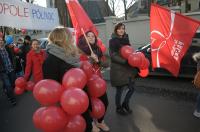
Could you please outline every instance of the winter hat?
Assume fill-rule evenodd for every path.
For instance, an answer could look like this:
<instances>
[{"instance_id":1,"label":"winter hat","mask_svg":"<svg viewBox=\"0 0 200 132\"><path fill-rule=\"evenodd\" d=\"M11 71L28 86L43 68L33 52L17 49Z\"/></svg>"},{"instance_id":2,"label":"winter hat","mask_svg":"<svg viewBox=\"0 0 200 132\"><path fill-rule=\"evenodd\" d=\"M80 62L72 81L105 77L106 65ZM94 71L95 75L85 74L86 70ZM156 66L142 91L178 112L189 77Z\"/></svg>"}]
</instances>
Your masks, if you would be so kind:
<instances>
[{"instance_id":1,"label":"winter hat","mask_svg":"<svg viewBox=\"0 0 200 132\"><path fill-rule=\"evenodd\" d=\"M18 42L20 42L24 43L24 38L22 37L21 36L18 40Z\"/></svg>"},{"instance_id":2,"label":"winter hat","mask_svg":"<svg viewBox=\"0 0 200 132\"><path fill-rule=\"evenodd\" d=\"M7 35L9 36L6 36L5 42L6 40L6 45L9 45L13 43L14 41L14 39L12 35Z\"/></svg>"},{"instance_id":3,"label":"winter hat","mask_svg":"<svg viewBox=\"0 0 200 132\"><path fill-rule=\"evenodd\" d=\"M31 37L28 35L26 35L24 39L25 40L31 41Z\"/></svg>"}]
</instances>

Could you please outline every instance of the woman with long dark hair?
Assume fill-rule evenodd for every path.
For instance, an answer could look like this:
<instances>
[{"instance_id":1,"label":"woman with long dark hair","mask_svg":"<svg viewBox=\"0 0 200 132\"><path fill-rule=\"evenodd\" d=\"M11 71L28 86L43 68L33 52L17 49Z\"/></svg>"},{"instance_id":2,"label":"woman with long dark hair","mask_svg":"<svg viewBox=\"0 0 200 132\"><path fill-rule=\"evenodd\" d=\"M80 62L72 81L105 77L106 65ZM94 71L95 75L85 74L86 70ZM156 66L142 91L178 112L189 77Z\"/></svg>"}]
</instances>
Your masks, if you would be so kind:
<instances>
[{"instance_id":1,"label":"woman with long dark hair","mask_svg":"<svg viewBox=\"0 0 200 132\"><path fill-rule=\"evenodd\" d=\"M138 73L138 70L135 68L131 67L125 59L121 57L120 53L120 49L124 46L126 45L130 45L128 34L126 34L125 29L125 25L122 23L117 23L114 29L114 34L113 32L112 37L109 42L109 51L111 58L111 64L110 75L111 85L116 88L115 102L116 106L116 112L119 114L124 115L132 113L132 111L129 105L130 101L131 98L134 92L134 80L136 77ZM125 98L122 102L121 100L122 94L125 89L126 86L128 89L128 91L126 95L125 94Z\"/></svg>"},{"instance_id":2,"label":"woman with long dark hair","mask_svg":"<svg viewBox=\"0 0 200 132\"><path fill-rule=\"evenodd\" d=\"M104 57L100 47L98 46L97 42L97 38L95 34L91 31L89 31L85 33L90 46L91 46L92 52L91 51L84 36L82 36L79 40L78 46L83 53L84 53L85 57L81 56L85 59L81 59L84 61L85 60L90 60L90 61L93 66L94 71L101 77L102 77L101 72L101 67L106 65L105 64L102 59ZM100 131L99 128L103 130L104 131L109 131L109 127L105 124L104 119L104 115L103 117L97 120L94 120L93 125L93 132L97 132ZM105 114L108 106L108 100L106 92L105 94L98 98L104 103L105 109Z\"/></svg>"}]
</instances>

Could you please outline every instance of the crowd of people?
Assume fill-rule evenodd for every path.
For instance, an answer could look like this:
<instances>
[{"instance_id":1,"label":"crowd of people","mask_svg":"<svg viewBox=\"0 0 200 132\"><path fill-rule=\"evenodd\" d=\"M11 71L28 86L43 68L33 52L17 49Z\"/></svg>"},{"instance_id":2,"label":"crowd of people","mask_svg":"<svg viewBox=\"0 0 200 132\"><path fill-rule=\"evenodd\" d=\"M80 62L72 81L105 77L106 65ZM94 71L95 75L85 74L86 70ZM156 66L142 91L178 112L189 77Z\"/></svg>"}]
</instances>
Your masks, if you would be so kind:
<instances>
[{"instance_id":1,"label":"crowd of people","mask_svg":"<svg viewBox=\"0 0 200 132\"><path fill-rule=\"evenodd\" d=\"M92 65L96 73L102 78L101 71L101 67L108 67L108 65L104 59L104 54L101 49L97 43L98 39L94 32L88 31L82 36L79 39L77 46L73 45L74 41L71 32L66 28L62 27L58 27L51 31L48 37L49 43L44 51L42 48L41 50L39 41L36 39L32 39L28 35L23 38L19 38L17 42L7 43L6 39L0 38L0 78L3 83L3 88L9 100L12 105L16 105L16 99L13 90L15 86L15 79L20 76L24 77L26 81L31 80L36 83L43 79L52 79L57 81L61 83L63 75L72 68L79 67L80 65L80 61L89 61ZM122 23L118 23L115 27L113 33L109 42L109 53L111 58L110 71L111 86L116 88L115 102L116 108L116 113L122 115L127 115L133 113L129 105L130 104L130 100L134 92L134 88L135 80L138 76L139 69L129 66L129 65L126 59L122 58L120 54L120 50L123 46L127 45L131 45L129 39L128 35L125 31L125 25ZM97 120L92 118L89 113L91 107L89 106L87 111L82 114L85 120L87 125L86 130L88 132L99 132L101 128L104 131L109 131L110 129L104 120L104 116ZM106 92L100 99L105 106L105 115L109 102ZM200 117L200 96L199 94L197 108L194 113L195 116ZM126 89L127 87L128 91L125 96L124 100L122 100L122 94ZM196 55L195 60L197 61L200 57ZM83 60L80 59L80 55L84 55ZM87 91L87 85L83 90ZM15 50L16 46L20 50ZM200 62L198 60L198 65Z\"/></svg>"}]
</instances>

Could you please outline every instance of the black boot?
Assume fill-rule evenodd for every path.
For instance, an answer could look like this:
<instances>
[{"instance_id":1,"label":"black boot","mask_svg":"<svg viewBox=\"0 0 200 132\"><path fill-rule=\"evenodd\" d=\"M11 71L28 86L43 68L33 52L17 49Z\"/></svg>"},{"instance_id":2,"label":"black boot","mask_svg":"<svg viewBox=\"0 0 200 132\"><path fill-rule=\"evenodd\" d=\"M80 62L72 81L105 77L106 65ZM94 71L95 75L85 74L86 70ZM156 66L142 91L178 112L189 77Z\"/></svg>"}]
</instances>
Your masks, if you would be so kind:
<instances>
[{"instance_id":1,"label":"black boot","mask_svg":"<svg viewBox=\"0 0 200 132\"><path fill-rule=\"evenodd\" d=\"M124 107L117 107L116 110L117 113L121 115L127 115L126 111L122 108Z\"/></svg>"},{"instance_id":2,"label":"black boot","mask_svg":"<svg viewBox=\"0 0 200 132\"><path fill-rule=\"evenodd\" d=\"M132 112L132 111L129 106L128 103L124 103L122 104L122 108L124 108L130 115Z\"/></svg>"},{"instance_id":3,"label":"black boot","mask_svg":"<svg viewBox=\"0 0 200 132\"><path fill-rule=\"evenodd\" d=\"M12 104L10 105L15 106L16 104L16 99L12 91L8 92L7 90L7 95L8 101Z\"/></svg>"}]
</instances>

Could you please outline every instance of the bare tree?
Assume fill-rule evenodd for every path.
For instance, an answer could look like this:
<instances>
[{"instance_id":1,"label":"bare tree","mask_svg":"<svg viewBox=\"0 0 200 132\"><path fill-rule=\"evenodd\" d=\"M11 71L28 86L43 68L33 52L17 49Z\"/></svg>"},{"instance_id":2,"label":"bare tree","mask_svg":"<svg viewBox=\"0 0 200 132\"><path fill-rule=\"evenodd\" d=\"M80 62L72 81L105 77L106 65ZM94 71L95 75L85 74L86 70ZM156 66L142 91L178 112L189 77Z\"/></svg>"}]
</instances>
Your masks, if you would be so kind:
<instances>
[{"instance_id":1,"label":"bare tree","mask_svg":"<svg viewBox=\"0 0 200 132\"><path fill-rule=\"evenodd\" d=\"M122 0L123 2L124 10L125 20L127 20L128 9L134 4L135 0Z\"/></svg>"},{"instance_id":2,"label":"bare tree","mask_svg":"<svg viewBox=\"0 0 200 132\"><path fill-rule=\"evenodd\" d=\"M116 15L116 11L119 10L119 0L106 0L106 1L110 7L113 15Z\"/></svg>"},{"instance_id":3,"label":"bare tree","mask_svg":"<svg viewBox=\"0 0 200 132\"><path fill-rule=\"evenodd\" d=\"M35 2L33 1L35 0L26 0L26 2L31 3Z\"/></svg>"},{"instance_id":4,"label":"bare tree","mask_svg":"<svg viewBox=\"0 0 200 132\"><path fill-rule=\"evenodd\" d=\"M123 13L125 17L125 20L127 20L128 9L134 4L135 0L104 0L107 2L111 9L113 14L116 15L117 12L118 14L118 12L123 10L124 13ZM122 6L119 5L122 4L123 5L123 9Z\"/></svg>"}]
</instances>

